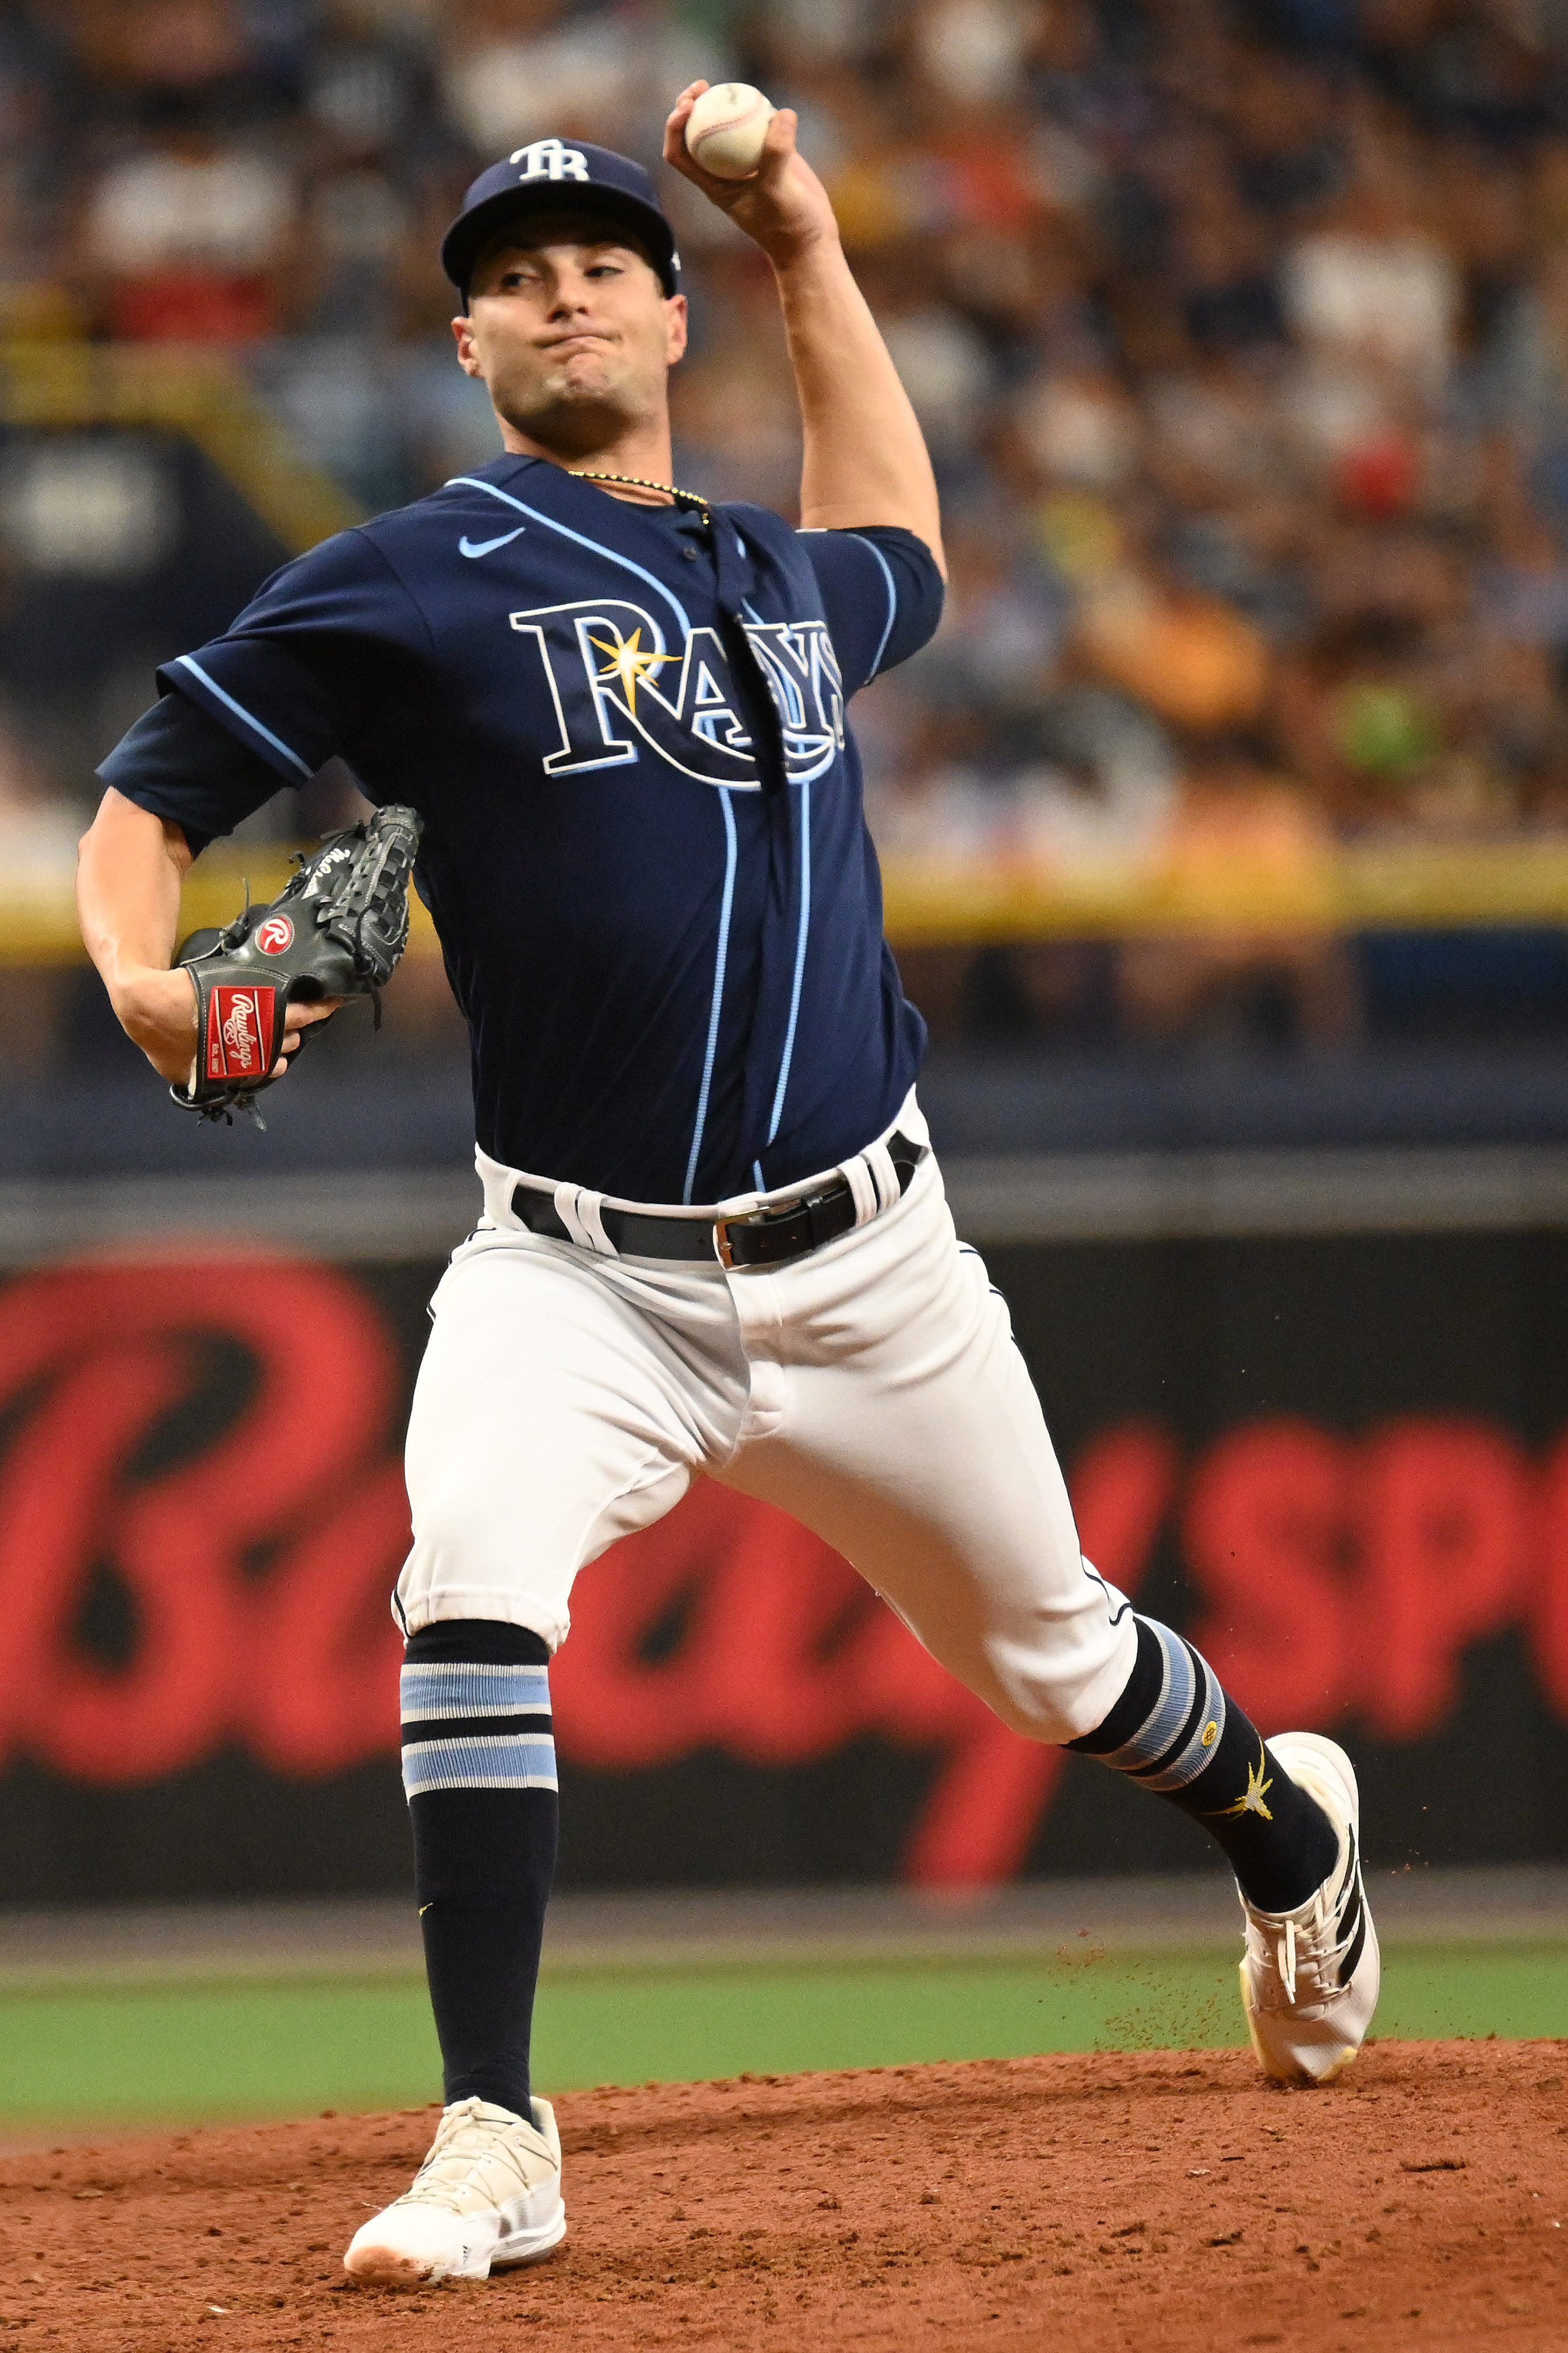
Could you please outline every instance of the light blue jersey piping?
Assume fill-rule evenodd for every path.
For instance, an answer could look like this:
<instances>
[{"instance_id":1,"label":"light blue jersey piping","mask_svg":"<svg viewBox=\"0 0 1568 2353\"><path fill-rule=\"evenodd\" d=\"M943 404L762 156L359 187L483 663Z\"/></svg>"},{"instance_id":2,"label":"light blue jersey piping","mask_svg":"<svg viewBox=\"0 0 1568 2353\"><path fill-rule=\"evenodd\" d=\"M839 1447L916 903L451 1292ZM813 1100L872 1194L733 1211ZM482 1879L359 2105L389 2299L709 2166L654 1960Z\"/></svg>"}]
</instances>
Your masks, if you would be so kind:
<instances>
[{"instance_id":1,"label":"light blue jersey piping","mask_svg":"<svg viewBox=\"0 0 1568 2353\"><path fill-rule=\"evenodd\" d=\"M876 676L896 616L897 603L895 585L890 568L881 549L859 533L849 533L873 554L883 574L888 593L888 614L876 651L864 683L868 683Z\"/></svg>"},{"instance_id":2,"label":"light blue jersey piping","mask_svg":"<svg viewBox=\"0 0 1568 2353\"><path fill-rule=\"evenodd\" d=\"M308 779L315 773L303 760L257 718L221 687L188 654L176 657L177 666L184 666L226 707L284 757Z\"/></svg>"},{"instance_id":3,"label":"light blue jersey piping","mask_svg":"<svg viewBox=\"0 0 1568 2353\"><path fill-rule=\"evenodd\" d=\"M715 977L703 1075L694 1134L682 1198L684 1205L691 1203L705 1123L717 1045L737 862L737 839L731 788L719 788L726 837L726 862L715 959Z\"/></svg>"}]
</instances>

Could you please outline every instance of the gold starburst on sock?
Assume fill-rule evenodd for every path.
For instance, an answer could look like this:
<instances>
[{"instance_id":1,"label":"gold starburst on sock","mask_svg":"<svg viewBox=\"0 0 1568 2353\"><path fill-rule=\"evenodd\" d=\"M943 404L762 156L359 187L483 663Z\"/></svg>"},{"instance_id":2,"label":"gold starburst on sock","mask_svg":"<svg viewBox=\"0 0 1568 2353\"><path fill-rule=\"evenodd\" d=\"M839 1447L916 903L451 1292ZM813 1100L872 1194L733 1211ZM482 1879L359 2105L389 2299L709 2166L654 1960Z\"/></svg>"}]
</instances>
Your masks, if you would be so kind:
<instances>
[{"instance_id":1,"label":"gold starburst on sock","mask_svg":"<svg viewBox=\"0 0 1568 2353\"><path fill-rule=\"evenodd\" d=\"M1248 1768L1247 1786L1243 1795L1229 1807L1211 1810L1221 1818L1238 1818L1249 1813L1255 1813L1270 1822L1274 1818L1271 1810L1265 1802L1266 1794L1274 1785L1266 1774L1266 1752L1261 1740L1257 1767Z\"/></svg>"}]
</instances>

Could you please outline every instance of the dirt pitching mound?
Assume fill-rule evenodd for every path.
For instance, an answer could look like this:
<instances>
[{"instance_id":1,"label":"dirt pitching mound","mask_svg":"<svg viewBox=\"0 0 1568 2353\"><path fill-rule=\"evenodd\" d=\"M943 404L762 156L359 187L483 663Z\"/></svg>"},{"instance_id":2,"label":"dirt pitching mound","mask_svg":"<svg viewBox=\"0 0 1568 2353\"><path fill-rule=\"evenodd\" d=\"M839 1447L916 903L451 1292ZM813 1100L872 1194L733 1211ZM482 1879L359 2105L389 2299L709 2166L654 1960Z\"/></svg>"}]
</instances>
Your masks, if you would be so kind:
<instances>
[{"instance_id":1,"label":"dirt pitching mound","mask_svg":"<svg viewBox=\"0 0 1568 2353\"><path fill-rule=\"evenodd\" d=\"M429 2137L434 2110L191 2133L0 2162L0 2346L57 2344L65 2353L184 2353L186 2348L334 2347L334 2353L512 2353L530 2341L558 2347L1039 2348L1043 2353L1216 2353L1275 2344L1296 2353L1339 2348L1568 2347L1568 2042L1377 2044L1333 2090L1294 2094L1266 2086L1244 2053L1071 2056L574 2094L559 2101L572 2236L548 2263L479 2284L396 2295L345 2286L340 2253L359 2221L405 2186Z\"/></svg>"}]
</instances>

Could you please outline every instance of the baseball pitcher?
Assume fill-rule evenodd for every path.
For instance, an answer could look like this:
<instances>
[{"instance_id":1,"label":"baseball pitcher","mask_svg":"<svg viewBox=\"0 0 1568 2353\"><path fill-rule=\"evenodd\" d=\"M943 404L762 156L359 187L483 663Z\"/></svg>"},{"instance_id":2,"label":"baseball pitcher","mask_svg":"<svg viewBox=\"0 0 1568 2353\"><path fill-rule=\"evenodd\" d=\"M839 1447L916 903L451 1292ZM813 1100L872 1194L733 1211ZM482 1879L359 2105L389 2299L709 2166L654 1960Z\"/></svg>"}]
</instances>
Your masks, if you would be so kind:
<instances>
[{"instance_id":1,"label":"baseball pitcher","mask_svg":"<svg viewBox=\"0 0 1568 2353\"><path fill-rule=\"evenodd\" d=\"M673 483L666 382L687 340L678 255L652 178L633 162L583 142L537 139L478 178L443 243L459 365L489 390L503 453L410 506L333 538L270 579L226 634L162 670L159 700L111 753L80 866L83 932L124 1029L187 1101L269 1084L352 982L319 976L272 998L269 1056L236 1079L207 1060L212 1003L255 980L268 944L251 934L243 981L173 963L182 871L207 841L340 754L406 844L471 1030L482 1216L438 1287L407 1440L413 1545L393 1603L407 1642L400 1708L417 1887L448 2105L411 2189L356 2232L344 2262L360 2282L433 2282L544 2258L567 2232L556 2122L529 2084L529 2024L558 1821L549 1676L577 1575L619 1537L658 1520L701 1474L790 1512L853 1563L936 1657L1022 1735L1089 1753L1208 1827L1236 1873L1245 1920L1242 2000L1260 2065L1280 2080L1326 2083L1355 2055L1374 2010L1380 1960L1361 1884L1356 1779L1341 1750L1308 1732L1265 1740L1188 1641L1135 1610L1082 1556L1061 1472L1002 1301L954 1229L915 1089L925 1034L887 947L847 702L933 634L943 600L938 494L917 423L842 251L830 203L780 111L752 177L712 178L685 152L695 83L671 113L664 158L729 215L773 266L804 427L800 524Z\"/></svg>"}]
</instances>

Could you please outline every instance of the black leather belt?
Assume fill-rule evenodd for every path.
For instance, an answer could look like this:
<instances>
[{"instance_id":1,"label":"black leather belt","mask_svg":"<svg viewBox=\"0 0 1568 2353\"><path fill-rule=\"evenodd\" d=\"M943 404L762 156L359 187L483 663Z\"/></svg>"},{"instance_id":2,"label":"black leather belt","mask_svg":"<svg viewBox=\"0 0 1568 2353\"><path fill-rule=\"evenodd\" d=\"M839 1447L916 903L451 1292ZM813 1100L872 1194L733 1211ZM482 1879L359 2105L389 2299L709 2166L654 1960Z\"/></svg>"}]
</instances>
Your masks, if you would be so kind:
<instances>
[{"instance_id":1,"label":"black leather belt","mask_svg":"<svg viewBox=\"0 0 1568 2353\"><path fill-rule=\"evenodd\" d=\"M773 1266L806 1255L853 1229L858 1214L849 1180L841 1176L788 1204L724 1218L679 1219L602 1207L599 1213L605 1234L620 1256L712 1262L715 1259L726 1268ZM519 1183L514 1187L510 1207L521 1223L536 1235L565 1240L574 1240L556 1208L552 1195ZM887 1142L902 1196L927 1149L895 1132Z\"/></svg>"}]
</instances>

